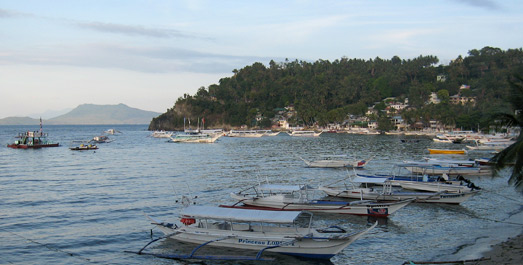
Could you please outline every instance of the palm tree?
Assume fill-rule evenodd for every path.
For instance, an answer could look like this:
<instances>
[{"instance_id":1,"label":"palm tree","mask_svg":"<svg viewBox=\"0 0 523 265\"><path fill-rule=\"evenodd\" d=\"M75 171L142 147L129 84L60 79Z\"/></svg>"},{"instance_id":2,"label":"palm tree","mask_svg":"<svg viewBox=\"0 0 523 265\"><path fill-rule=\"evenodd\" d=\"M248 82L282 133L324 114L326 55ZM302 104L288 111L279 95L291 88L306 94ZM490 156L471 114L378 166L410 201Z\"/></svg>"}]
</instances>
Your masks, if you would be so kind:
<instances>
[{"instance_id":1,"label":"palm tree","mask_svg":"<svg viewBox=\"0 0 523 265\"><path fill-rule=\"evenodd\" d=\"M497 119L501 120L502 124L508 127L519 127L520 131L516 142L497 154L490 160L494 165L496 171L507 167L512 166L512 172L509 180L509 184L514 185L518 190L523 192L523 131L522 133L523 125L523 77L520 75L514 75L513 79L509 81L512 91L509 101L511 104L515 114L501 113L496 115Z\"/></svg>"}]
</instances>

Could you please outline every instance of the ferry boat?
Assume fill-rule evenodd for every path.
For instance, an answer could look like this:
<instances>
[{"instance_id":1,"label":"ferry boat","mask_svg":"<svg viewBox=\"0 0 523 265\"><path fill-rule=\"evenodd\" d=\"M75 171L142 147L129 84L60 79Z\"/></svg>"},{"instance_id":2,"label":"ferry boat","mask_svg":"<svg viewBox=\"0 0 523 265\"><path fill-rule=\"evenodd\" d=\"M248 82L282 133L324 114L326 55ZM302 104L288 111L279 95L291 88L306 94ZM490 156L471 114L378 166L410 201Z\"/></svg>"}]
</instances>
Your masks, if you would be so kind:
<instances>
[{"instance_id":1,"label":"ferry boat","mask_svg":"<svg viewBox=\"0 0 523 265\"><path fill-rule=\"evenodd\" d=\"M48 134L43 132L41 123L39 131L29 131L21 133L16 137L20 139L11 144L8 144L7 147L15 149L33 149L47 147L58 147L59 143L53 142L47 139Z\"/></svg>"}]
</instances>

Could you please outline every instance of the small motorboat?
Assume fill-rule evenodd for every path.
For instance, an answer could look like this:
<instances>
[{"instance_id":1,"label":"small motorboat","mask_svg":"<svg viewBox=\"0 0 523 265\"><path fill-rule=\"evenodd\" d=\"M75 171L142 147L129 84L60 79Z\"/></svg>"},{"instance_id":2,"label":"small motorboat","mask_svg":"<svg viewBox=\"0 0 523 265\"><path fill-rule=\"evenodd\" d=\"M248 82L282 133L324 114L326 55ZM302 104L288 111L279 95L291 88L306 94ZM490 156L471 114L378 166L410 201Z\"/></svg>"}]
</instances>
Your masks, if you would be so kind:
<instances>
[{"instance_id":1,"label":"small motorboat","mask_svg":"<svg viewBox=\"0 0 523 265\"><path fill-rule=\"evenodd\" d=\"M68 149L75 151L80 151L91 150L95 150L99 148L95 145L90 144L86 145L85 144L81 144L81 145L73 147L71 147Z\"/></svg>"}]
</instances>

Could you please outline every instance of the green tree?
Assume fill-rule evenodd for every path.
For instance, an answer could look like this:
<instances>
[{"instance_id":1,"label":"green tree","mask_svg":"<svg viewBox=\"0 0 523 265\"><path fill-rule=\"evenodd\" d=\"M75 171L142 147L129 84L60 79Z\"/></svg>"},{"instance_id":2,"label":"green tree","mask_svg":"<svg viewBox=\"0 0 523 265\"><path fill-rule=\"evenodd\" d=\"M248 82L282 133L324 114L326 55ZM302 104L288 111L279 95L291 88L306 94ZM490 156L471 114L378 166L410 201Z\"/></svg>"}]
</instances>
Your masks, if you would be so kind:
<instances>
[{"instance_id":1,"label":"green tree","mask_svg":"<svg viewBox=\"0 0 523 265\"><path fill-rule=\"evenodd\" d=\"M448 90L444 89L442 89L438 91L437 94L438 99L440 99L441 103L443 103L444 104L449 102L449 94Z\"/></svg>"},{"instance_id":2,"label":"green tree","mask_svg":"<svg viewBox=\"0 0 523 265\"><path fill-rule=\"evenodd\" d=\"M501 120L505 126L513 127L519 127L520 132L516 142L494 156L491 160L491 162L495 163L495 167L498 171L503 168L512 167L512 172L509 181L509 183L513 185L521 191L523 191L523 135L522 131L523 127L523 77L520 75L515 75L513 79L509 81L512 91L512 95L509 99L513 109L514 113L501 113L496 115L496 118Z\"/></svg>"}]
</instances>

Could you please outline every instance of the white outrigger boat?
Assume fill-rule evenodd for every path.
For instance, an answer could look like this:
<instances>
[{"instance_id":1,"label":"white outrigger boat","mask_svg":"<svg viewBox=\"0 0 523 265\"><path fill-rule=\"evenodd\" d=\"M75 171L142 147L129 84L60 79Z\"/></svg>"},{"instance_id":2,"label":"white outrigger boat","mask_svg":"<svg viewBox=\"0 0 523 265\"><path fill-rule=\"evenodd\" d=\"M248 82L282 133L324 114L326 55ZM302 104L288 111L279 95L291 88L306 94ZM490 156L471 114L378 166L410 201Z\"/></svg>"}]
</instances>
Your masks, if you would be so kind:
<instances>
[{"instance_id":1,"label":"white outrigger boat","mask_svg":"<svg viewBox=\"0 0 523 265\"><path fill-rule=\"evenodd\" d=\"M459 192L457 193L451 193L446 191L434 192L421 192L397 190L393 189L390 181L386 178L366 178L357 176L352 178L348 185L341 187L320 186L318 189L323 191L330 196L346 198L358 199L394 201L409 199L415 199L415 202L437 203L456 204L460 204L479 192L476 190ZM373 186L371 185L382 185L380 186Z\"/></svg>"},{"instance_id":2,"label":"white outrigger boat","mask_svg":"<svg viewBox=\"0 0 523 265\"><path fill-rule=\"evenodd\" d=\"M163 131L155 131L149 136L156 138L170 138L173 134L172 132L168 132L161 130Z\"/></svg>"},{"instance_id":3,"label":"white outrigger boat","mask_svg":"<svg viewBox=\"0 0 523 265\"><path fill-rule=\"evenodd\" d=\"M428 162L405 161L405 163L396 165L399 167L402 167L415 174L438 175L446 174L450 176L450 175L473 176L481 176L490 175L493 173L489 167L471 166L465 166L454 163Z\"/></svg>"},{"instance_id":4,"label":"white outrigger boat","mask_svg":"<svg viewBox=\"0 0 523 265\"><path fill-rule=\"evenodd\" d=\"M399 185L404 189L411 190L416 190L434 192L458 193L469 192L480 188L473 186L469 185L449 183L436 181L437 182L430 182L408 181L398 181Z\"/></svg>"},{"instance_id":5,"label":"white outrigger boat","mask_svg":"<svg viewBox=\"0 0 523 265\"><path fill-rule=\"evenodd\" d=\"M336 159L334 158L341 157L346 157L346 155L326 155L325 154L324 159L311 161L306 160L300 157L305 163L308 167L327 168L341 168L345 167L354 168L363 168L367 163L370 159L366 160L356 160L340 159Z\"/></svg>"},{"instance_id":6,"label":"white outrigger boat","mask_svg":"<svg viewBox=\"0 0 523 265\"><path fill-rule=\"evenodd\" d=\"M318 137L323 133L321 132L310 131L296 130L298 131L293 131L289 133L290 136L303 137Z\"/></svg>"},{"instance_id":7,"label":"white outrigger boat","mask_svg":"<svg viewBox=\"0 0 523 265\"><path fill-rule=\"evenodd\" d=\"M321 213L346 214L371 216L380 217L386 217L409 204L414 199L410 199L394 202L381 202L369 200L350 201L340 201L319 199L315 199L314 192L320 190L304 185L260 184L239 192L230 194L232 198L239 202L231 206L220 205L221 207L236 208L242 208L266 210L289 211L307 211ZM236 206L241 202L246 206ZM245 191L252 191L252 193L245 193Z\"/></svg>"},{"instance_id":8,"label":"white outrigger boat","mask_svg":"<svg viewBox=\"0 0 523 265\"><path fill-rule=\"evenodd\" d=\"M280 134L280 131L264 130L257 130L257 132L262 134L262 136L276 136Z\"/></svg>"},{"instance_id":9,"label":"white outrigger boat","mask_svg":"<svg viewBox=\"0 0 523 265\"><path fill-rule=\"evenodd\" d=\"M213 134L203 133L195 132L197 133L183 133L177 134L173 137L170 137L170 138L169 142L180 143L213 143L223 135L218 133Z\"/></svg>"},{"instance_id":10,"label":"white outrigger boat","mask_svg":"<svg viewBox=\"0 0 523 265\"><path fill-rule=\"evenodd\" d=\"M235 137L252 138L256 138L264 136L264 132L260 132L255 130L230 130L228 134L226 135L229 137Z\"/></svg>"},{"instance_id":11,"label":"white outrigger boat","mask_svg":"<svg viewBox=\"0 0 523 265\"><path fill-rule=\"evenodd\" d=\"M265 211L190 205L181 212L181 225L166 223L148 217L166 236L177 241L199 244L190 255L158 255L141 252L147 245L137 254L148 254L163 257L183 259L223 259L218 256L199 256L194 253L206 245L258 251L256 258L252 258L224 256L224 259L245 259L260 260L264 251L311 258L330 259L360 237L376 226L377 222L367 229L356 232L349 232L339 227L330 227L323 230L312 227L312 213L302 212ZM310 215L307 222L297 222L297 218L305 214Z\"/></svg>"}]
</instances>

